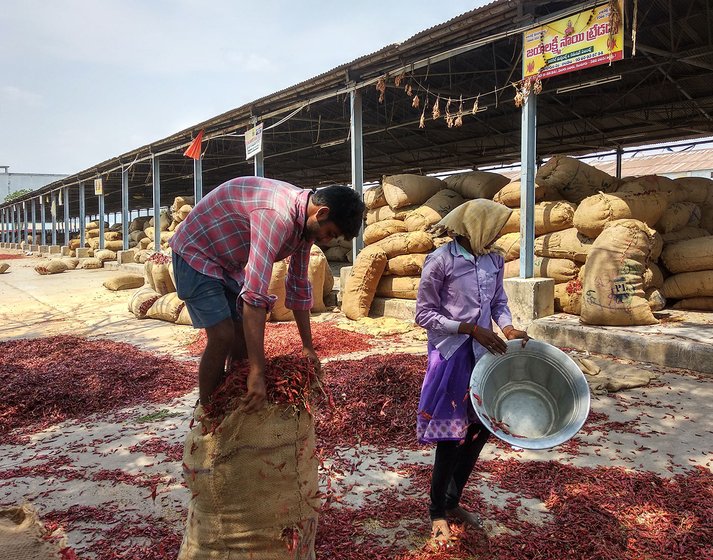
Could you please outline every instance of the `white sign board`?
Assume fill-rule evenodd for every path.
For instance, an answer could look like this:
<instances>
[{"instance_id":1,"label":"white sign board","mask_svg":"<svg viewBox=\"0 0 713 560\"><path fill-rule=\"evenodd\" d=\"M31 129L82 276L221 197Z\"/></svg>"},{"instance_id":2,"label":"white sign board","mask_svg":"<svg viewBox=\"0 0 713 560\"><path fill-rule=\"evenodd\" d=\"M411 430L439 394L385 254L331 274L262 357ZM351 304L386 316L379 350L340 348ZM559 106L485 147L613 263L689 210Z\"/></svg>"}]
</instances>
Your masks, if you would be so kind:
<instances>
[{"instance_id":1,"label":"white sign board","mask_svg":"<svg viewBox=\"0 0 713 560\"><path fill-rule=\"evenodd\" d=\"M103 194L103 182L101 178L98 178L94 180L94 194L98 196Z\"/></svg>"},{"instance_id":2,"label":"white sign board","mask_svg":"<svg viewBox=\"0 0 713 560\"><path fill-rule=\"evenodd\" d=\"M262 138L263 124L261 123L245 132L246 159L248 160L258 154L262 151Z\"/></svg>"}]
</instances>

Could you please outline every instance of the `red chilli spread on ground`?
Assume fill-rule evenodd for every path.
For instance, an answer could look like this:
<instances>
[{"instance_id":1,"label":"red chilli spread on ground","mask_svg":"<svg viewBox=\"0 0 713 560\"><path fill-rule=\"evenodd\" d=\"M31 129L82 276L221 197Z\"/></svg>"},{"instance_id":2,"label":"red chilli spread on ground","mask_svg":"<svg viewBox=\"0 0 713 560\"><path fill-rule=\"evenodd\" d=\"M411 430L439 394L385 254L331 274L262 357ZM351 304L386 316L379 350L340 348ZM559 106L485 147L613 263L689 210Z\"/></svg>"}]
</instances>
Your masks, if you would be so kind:
<instances>
[{"instance_id":1,"label":"red chilli spread on ground","mask_svg":"<svg viewBox=\"0 0 713 560\"><path fill-rule=\"evenodd\" d=\"M165 402L184 395L196 386L195 364L142 351L133 345L101 339L91 340L74 336L58 336L38 339L24 339L0 342L0 369L3 373L5 403L0 411L0 443L20 443L28 436L60 422L68 420L79 420L96 413L102 413L141 403L154 402Z\"/></svg>"},{"instance_id":2,"label":"red chilli spread on ground","mask_svg":"<svg viewBox=\"0 0 713 560\"><path fill-rule=\"evenodd\" d=\"M326 358L371 349L372 336L348 331L338 328L327 322L312 323L311 328L315 350L320 358ZM267 357L272 357L300 352L302 347L300 336L295 323L267 323L265 331L265 352ZM196 340L188 346L189 353L194 356L200 356L205 348L206 344L205 330L201 330Z\"/></svg>"},{"instance_id":3,"label":"red chilli spread on ground","mask_svg":"<svg viewBox=\"0 0 713 560\"><path fill-rule=\"evenodd\" d=\"M7 260L12 260L21 259L25 258L25 256L21 254L8 254L0 253L0 261Z\"/></svg>"}]
</instances>

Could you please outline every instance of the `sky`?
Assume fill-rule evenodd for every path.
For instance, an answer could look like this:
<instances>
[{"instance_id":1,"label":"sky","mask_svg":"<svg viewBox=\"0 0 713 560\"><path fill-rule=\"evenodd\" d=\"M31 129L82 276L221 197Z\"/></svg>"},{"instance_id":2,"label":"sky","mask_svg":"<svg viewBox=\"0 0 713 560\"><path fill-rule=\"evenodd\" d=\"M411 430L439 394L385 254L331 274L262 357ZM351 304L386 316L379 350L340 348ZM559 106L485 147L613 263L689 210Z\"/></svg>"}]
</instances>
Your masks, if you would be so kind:
<instances>
[{"instance_id":1,"label":"sky","mask_svg":"<svg viewBox=\"0 0 713 560\"><path fill-rule=\"evenodd\" d=\"M105 160L160 139L236 107L308 79L485 4L488 0L427 0L361 0L357 2L301 0L262 0L254 2L219 0L4 0L0 29L0 166L10 166L10 173L75 173Z\"/></svg>"}]
</instances>

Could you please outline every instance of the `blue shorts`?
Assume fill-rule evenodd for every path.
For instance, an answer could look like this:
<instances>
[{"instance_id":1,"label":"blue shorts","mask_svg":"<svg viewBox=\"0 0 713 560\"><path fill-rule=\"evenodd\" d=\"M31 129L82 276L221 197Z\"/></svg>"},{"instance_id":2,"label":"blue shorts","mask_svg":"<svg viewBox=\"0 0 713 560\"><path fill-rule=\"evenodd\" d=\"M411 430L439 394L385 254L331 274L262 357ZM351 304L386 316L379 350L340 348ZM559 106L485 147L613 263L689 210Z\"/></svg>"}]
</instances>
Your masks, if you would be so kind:
<instances>
[{"instance_id":1,"label":"blue shorts","mask_svg":"<svg viewBox=\"0 0 713 560\"><path fill-rule=\"evenodd\" d=\"M178 297L185 302L194 328L206 328L214 326L227 318L231 318L235 321L241 321L242 315L238 300L242 286L234 280L229 278L220 279L209 276L195 270L181 257L173 251L172 255L173 269Z\"/></svg>"}]
</instances>

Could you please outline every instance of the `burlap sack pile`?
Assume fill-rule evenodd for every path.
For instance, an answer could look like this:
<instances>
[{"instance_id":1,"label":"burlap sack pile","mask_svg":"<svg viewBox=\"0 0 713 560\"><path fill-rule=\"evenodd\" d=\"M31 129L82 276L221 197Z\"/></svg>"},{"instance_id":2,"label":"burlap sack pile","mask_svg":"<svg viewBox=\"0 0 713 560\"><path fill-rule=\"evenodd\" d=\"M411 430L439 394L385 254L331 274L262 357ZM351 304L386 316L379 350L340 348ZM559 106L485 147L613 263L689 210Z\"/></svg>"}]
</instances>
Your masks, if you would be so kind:
<instances>
[{"instance_id":1,"label":"burlap sack pile","mask_svg":"<svg viewBox=\"0 0 713 560\"><path fill-rule=\"evenodd\" d=\"M228 560L234 558L258 558L268 560L315 560L314 544L320 503L313 417L302 409L296 411L286 406L270 405L258 413L245 414L238 410L231 413L216 427L204 417L202 406L197 406L194 415L194 426L186 437L183 457L184 479L191 495L185 531L178 560Z\"/></svg>"}]
</instances>

